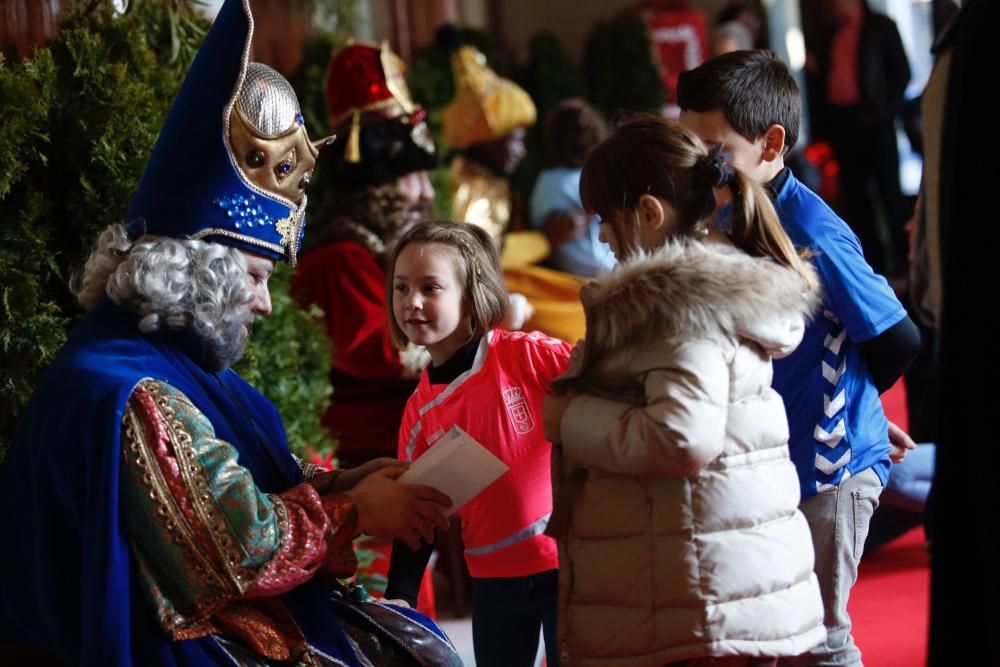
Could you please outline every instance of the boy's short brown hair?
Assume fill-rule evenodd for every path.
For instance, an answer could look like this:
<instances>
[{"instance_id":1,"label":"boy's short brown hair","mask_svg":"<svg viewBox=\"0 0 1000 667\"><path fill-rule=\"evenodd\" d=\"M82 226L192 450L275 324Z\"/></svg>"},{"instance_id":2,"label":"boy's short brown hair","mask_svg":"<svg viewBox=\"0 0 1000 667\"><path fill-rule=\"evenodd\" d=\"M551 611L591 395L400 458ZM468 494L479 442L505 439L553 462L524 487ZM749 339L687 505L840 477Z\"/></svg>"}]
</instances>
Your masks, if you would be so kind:
<instances>
[{"instance_id":1,"label":"boy's short brown hair","mask_svg":"<svg viewBox=\"0 0 1000 667\"><path fill-rule=\"evenodd\" d=\"M773 51L757 49L730 52L710 59L698 67L681 73L678 82L678 104L682 110L697 112L709 112L721 109L732 128L749 141L755 141L764 135L768 127L776 123L785 129L785 150L793 148L798 140L801 116L801 98L797 84L786 64Z\"/></svg>"}]
</instances>

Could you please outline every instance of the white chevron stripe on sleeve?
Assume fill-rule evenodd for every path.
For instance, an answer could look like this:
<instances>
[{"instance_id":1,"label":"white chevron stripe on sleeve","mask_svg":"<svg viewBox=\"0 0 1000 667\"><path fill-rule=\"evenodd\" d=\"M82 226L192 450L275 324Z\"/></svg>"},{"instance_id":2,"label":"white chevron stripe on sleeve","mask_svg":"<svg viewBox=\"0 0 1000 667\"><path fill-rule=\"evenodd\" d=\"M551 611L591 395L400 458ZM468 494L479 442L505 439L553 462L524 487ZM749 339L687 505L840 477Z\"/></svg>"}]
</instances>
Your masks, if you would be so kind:
<instances>
[{"instance_id":1,"label":"white chevron stripe on sleeve","mask_svg":"<svg viewBox=\"0 0 1000 667\"><path fill-rule=\"evenodd\" d=\"M831 462L820 454L817 454L815 458L815 465L818 470L827 475L831 475L849 463L851 459L851 450L849 449L835 462Z\"/></svg>"},{"instance_id":2,"label":"white chevron stripe on sleeve","mask_svg":"<svg viewBox=\"0 0 1000 667\"><path fill-rule=\"evenodd\" d=\"M836 386L846 369L846 359L844 359L838 369L836 370L825 361L822 362L822 373L824 378L832 385Z\"/></svg>"},{"instance_id":3,"label":"white chevron stripe on sleeve","mask_svg":"<svg viewBox=\"0 0 1000 667\"><path fill-rule=\"evenodd\" d=\"M825 337L824 346L834 354L839 354L842 345L847 336L846 328L842 328L839 334L835 337L828 335Z\"/></svg>"},{"instance_id":4,"label":"white chevron stripe on sleeve","mask_svg":"<svg viewBox=\"0 0 1000 667\"><path fill-rule=\"evenodd\" d=\"M819 425L816 426L814 432L814 439L826 445L832 449L838 445L846 433L846 427L842 418L831 431L827 431Z\"/></svg>"},{"instance_id":5,"label":"white chevron stripe on sleeve","mask_svg":"<svg viewBox=\"0 0 1000 667\"><path fill-rule=\"evenodd\" d=\"M824 413L827 418L832 418L846 405L846 390L842 389L832 401L830 397L824 394Z\"/></svg>"}]
</instances>

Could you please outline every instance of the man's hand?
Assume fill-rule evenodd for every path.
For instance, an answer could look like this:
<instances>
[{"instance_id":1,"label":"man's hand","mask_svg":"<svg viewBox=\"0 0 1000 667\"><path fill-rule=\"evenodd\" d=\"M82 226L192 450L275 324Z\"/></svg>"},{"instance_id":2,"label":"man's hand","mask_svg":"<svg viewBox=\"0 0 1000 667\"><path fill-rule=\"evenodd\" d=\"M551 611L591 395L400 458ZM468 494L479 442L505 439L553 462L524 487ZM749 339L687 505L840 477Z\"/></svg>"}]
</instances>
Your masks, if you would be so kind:
<instances>
[{"instance_id":1,"label":"man's hand","mask_svg":"<svg viewBox=\"0 0 1000 667\"><path fill-rule=\"evenodd\" d=\"M552 443L561 443L561 422L562 418L569 406L569 403L578 395L574 392L570 392L565 395L558 396L551 394L545 397L543 405L543 419L545 431L545 437Z\"/></svg>"},{"instance_id":2,"label":"man's hand","mask_svg":"<svg viewBox=\"0 0 1000 667\"><path fill-rule=\"evenodd\" d=\"M360 480L355 487L346 492L356 506L358 513L358 532L378 537L403 540L413 551L419 548L421 539L429 543L433 542L435 526L445 530L448 526L448 519L442 509L452 505L450 498L438 490L428 486L401 483L395 480L405 471L402 467L384 466Z\"/></svg>"},{"instance_id":3,"label":"man's hand","mask_svg":"<svg viewBox=\"0 0 1000 667\"><path fill-rule=\"evenodd\" d=\"M405 471L409 466L409 462L387 457L382 457L367 462L359 466L340 470L335 479L330 490L332 492L345 492L355 487L358 483L369 475L384 468L390 467L399 468Z\"/></svg>"},{"instance_id":4,"label":"man's hand","mask_svg":"<svg viewBox=\"0 0 1000 667\"><path fill-rule=\"evenodd\" d=\"M917 445L908 434L890 420L888 431L888 435L891 447L890 456L891 461L895 464L901 463L905 458L909 451L916 449Z\"/></svg>"}]
</instances>

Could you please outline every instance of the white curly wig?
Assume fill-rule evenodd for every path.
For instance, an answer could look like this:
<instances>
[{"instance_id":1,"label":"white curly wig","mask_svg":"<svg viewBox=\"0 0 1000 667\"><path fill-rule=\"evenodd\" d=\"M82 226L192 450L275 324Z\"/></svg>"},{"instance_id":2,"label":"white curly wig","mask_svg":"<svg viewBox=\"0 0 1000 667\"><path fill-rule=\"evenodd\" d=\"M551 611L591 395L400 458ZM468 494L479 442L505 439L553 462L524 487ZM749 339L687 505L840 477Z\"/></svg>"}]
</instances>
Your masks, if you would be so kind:
<instances>
[{"instance_id":1,"label":"white curly wig","mask_svg":"<svg viewBox=\"0 0 1000 667\"><path fill-rule=\"evenodd\" d=\"M239 358L244 344L241 327L250 323L253 317L250 307L253 298L245 259L238 249L211 242L146 236L130 241L122 224L108 226L101 234L81 273L73 277L72 288L80 303L87 307L93 306L105 296L137 313L139 329L145 333L173 330L190 332L206 346L211 366L226 367Z\"/></svg>"}]
</instances>

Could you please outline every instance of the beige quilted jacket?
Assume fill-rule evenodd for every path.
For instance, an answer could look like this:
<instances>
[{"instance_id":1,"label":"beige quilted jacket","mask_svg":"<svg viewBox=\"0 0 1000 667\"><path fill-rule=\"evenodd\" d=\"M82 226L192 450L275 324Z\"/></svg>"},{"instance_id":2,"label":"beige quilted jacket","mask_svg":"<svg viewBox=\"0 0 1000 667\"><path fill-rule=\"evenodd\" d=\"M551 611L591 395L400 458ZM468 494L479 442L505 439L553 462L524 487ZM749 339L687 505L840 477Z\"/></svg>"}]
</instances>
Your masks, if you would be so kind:
<instances>
[{"instance_id":1,"label":"beige quilted jacket","mask_svg":"<svg viewBox=\"0 0 1000 667\"><path fill-rule=\"evenodd\" d=\"M771 359L789 354L801 339L805 320L818 304L819 294L807 293L799 276L768 259L753 258L735 249L722 235L706 239L674 241L653 254L633 260L583 290L589 332L580 364L558 386L585 392L571 402L561 422L562 456L587 475L571 492L566 484L556 503L570 516L560 527L560 613L558 627L562 665L640 667L705 656L743 655L796 656L824 640L823 613L808 525L799 510L799 484L787 450L788 426L782 399L771 388Z\"/></svg>"}]
</instances>

